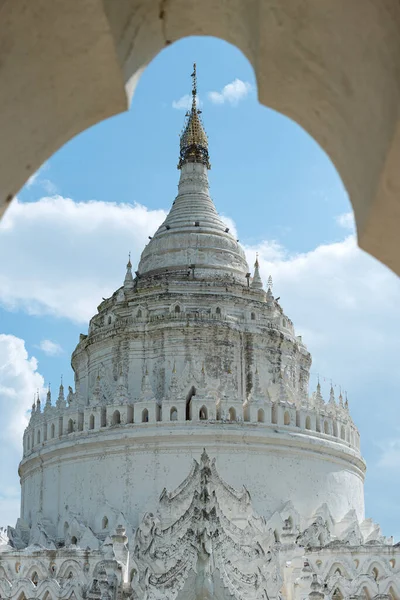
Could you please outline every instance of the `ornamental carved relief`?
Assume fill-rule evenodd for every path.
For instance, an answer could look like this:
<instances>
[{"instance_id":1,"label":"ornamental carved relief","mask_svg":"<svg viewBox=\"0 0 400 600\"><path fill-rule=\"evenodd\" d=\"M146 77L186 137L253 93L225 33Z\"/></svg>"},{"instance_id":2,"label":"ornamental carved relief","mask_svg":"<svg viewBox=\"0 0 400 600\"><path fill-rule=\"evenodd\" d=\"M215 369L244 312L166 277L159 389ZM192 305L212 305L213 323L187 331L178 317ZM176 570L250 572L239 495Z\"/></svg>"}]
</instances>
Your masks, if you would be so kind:
<instances>
[{"instance_id":1,"label":"ornamental carved relief","mask_svg":"<svg viewBox=\"0 0 400 600\"><path fill-rule=\"evenodd\" d=\"M183 598L182 591L188 581L195 600L214 598L217 590L224 590L222 598L234 598L238 600L263 600L276 598L282 583L277 555L270 544L271 536L264 519L254 513L249 492L244 488L239 492L226 484L217 473L215 463L204 450L200 462L194 461L190 474L180 486L172 492L165 490L161 493L158 514L146 513L136 532L134 550L134 559L138 569L138 578L133 584L136 597L151 600Z\"/></svg>"}]
</instances>

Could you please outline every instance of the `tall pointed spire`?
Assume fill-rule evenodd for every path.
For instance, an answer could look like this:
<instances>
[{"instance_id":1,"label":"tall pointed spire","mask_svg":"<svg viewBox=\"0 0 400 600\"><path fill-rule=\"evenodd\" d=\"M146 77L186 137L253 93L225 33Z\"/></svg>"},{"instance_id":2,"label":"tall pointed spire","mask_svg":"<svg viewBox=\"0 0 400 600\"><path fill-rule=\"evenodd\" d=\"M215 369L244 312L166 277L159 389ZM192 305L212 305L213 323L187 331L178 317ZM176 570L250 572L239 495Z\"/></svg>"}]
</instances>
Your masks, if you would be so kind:
<instances>
[{"instance_id":1,"label":"tall pointed spire","mask_svg":"<svg viewBox=\"0 0 400 600\"><path fill-rule=\"evenodd\" d=\"M315 397L315 405L317 408L321 408L325 405L324 400L322 396L320 382L318 377L318 380Z\"/></svg>"},{"instance_id":2,"label":"tall pointed spire","mask_svg":"<svg viewBox=\"0 0 400 600\"><path fill-rule=\"evenodd\" d=\"M333 386L331 383L330 391L329 404L336 406L335 396Z\"/></svg>"},{"instance_id":3,"label":"tall pointed spire","mask_svg":"<svg viewBox=\"0 0 400 600\"><path fill-rule=\"evenodd\" d=\"M180 170L184 164L191 162L202 163L209 169L211 168L208 152L208 140L202 123L200 117L201 112L197 107L197 84L196 63L194 63L192 76L192 103L191 110L186 115L186 122L180 140L180 156L178 166Z\"/></svg>"},{"instance_id":4,"label":"tall pointed spire","mask_svg":"<svg viewBox=\"0 0 400 600\"><path fill-rule=\"evenodd\" d=\"M142 382L140 397L140 401L146 401L154 399L154 395L147 367L147 365L145 371L144 376Z\"/></svg>"},{"instance_id":5,"label":"tall pointed spire","mask_svg":"<svg viewBox=\"0 0 400 600\"><path fill-rule=\"evenodd\" d=\"M51 395L50 382L48 385L48 390L46 395L46 399L45 410L49 410L51 407Z\"/></svg>"},{"instance_id":6,"label":"tall pointed spire","mask_svg":"<svg viewBox=\"0 0 400 600\"><path fill-rule=\"evenodd\" d=\"M130 288L134 287L134 281L132 273L131 255L129 251L129 256L127 265L126 266L126 274L124 282L124 287L129 289Z\"/></svg>"},{"instance_id":7,"label":"tall pointed spire","mask_svg":"<svg viewBox=\"0 0 400 600\"><path fill-rule=\"evenodd\" d=\"M66 404L64 393L63 379L61 375L61 381L59 389L59 393L58 398L56 404L57 408L63 408L67 405Z\"/></svg>"},{"instance_id":8,"label":"tall pointed spire","mask_svg":"<svg viewBox=\"0 0 400 600\"><path fill-rule=\"evenodd\" d=\"M37 394L36 409L36 413L39 414L41 413L41 402L39 394L39 390L38 389Z\"/></svg>"},{"instance_id":9,"label":"tall pointed spire","mask_svg":"<svg viewBox=\"0 0 400 600\"><path fill-rule=\"evenodd\" d=\"M259 270L258 252L256 255L256 260L254 266L255 269L251 285L251 288L255 289L259 289L261 290L263 289L263 285Z\"/></svg>"}]
</instances>

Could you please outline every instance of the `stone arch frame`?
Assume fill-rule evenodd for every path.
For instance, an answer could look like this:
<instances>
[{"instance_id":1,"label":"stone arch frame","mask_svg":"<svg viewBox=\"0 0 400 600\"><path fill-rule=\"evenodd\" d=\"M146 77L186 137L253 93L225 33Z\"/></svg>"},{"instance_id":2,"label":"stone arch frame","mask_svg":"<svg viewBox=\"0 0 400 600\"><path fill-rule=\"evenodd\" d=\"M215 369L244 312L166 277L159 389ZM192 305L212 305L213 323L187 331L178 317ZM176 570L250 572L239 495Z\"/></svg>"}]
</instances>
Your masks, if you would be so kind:
<instances>
[{"instance_id":1,"label":"stone arch frame","mask_svg":"<svg viewBox=\"0 0 400 600\"><path fill-rule=\"evenodd\" d=\"M331 435L330 426L329 422L325 418L323 425L323 431L325 435Z\"/></svg>"},{"instance_id":2,"label":"stone arch frame","mask_svg":"<svg viewBox=\"0 0 400 600\"><path fill-rule=\"evenodd\" d=\"M228 417L230 421L236 421L237 419L236 409L232 406L231 406L228 411Z\"/></svg>"},{"instance_id":3,"label":"stone arch frame","mask_svg":"<svg viewBox=\"0 0 400 600\"><path fill-rule=\"evenodd\" d=\"M355 572L344 565L344 563L337 560L333 560L335 561L331 564L324 577L326 579L333 577L338 569L340 572L339 577L343 577L346 579L351 580L355 577ZM334 585L334 588L337 584L337 581Z\"/></svg>"},{"instance_id":4,"label":"stone arch frame","mask_svg":"<svg viewBox=\"0 0 400 600\"><path fill-rule=\"evenodd\" d=\"M257 412L257 422L260 423L265 423L265 412L263 408L259 408Z\"/></svg>"},{"instance_id":5,"label":"stone arch frame","mask_svg":"<svg viewBox=\"0 0 400 600\"><path fill-rule=\"evenodd\" d=\"M178 411L176 407L174 406L173 405L170 409L170 421L177 421L178 419Z\"/></svg>"},{"instance_id":6,"label":"stone arch frame","mask_svg":"<svg viewBox=\"0 0 400 600\"><path fill-rule=\"evenodd\" d=\"M38 583L43 580L48 576L46 567L40 559L38 561L37 559L32 561L32 563L23 578L31 581L36 572L38 579Z\"/></svg>"},{"instance_id":7,"label":"stone arch frame","mask_svg":"<svg viewBox=\"0 0 400 600\"><path fill-rule=\"evenodd\" d=\"M51 439L54 439L55 437L55 423L52 423L51 426Z\"/></svg>"},{"instance_id":8,"label":"stone arch frame","mask_svg":"<svg viewBox=\"0 0 400 600\"><path fill-rule=\"evenodd\" d=\"M204 404L200 407L199 412L199 419L200 421L204 421L208 420L208 409L206 405Z\"/></svg>"},{"instance_id":9,"label":"stone arch frame","mask_svg":"<svg viewBox=\"0 0 400 600\"><path fill-rule=\"evenodd\" d=\"M375 581L371 577L364 574L364 575L359 577L353 584L352 588L352 592L357 595L358 594L364 593L367 600L371 600L376 595L380 592Z\"/></svg>"},{"instance_id":10,"label":"stone arch frame","mask_svg":"<svg viewBox=\"0 0 400 600\"><path fill-rule=\"evenodd\" d=\"M250 422L250 407L248 403L245 403L243 406L243 421L246 422Z\"/></svg>"},{"instance_id":11,"label":"stone arch frame","mask_svg":"<svg viewBox=\"0 0 400 600\"><path fill-rule=\"evenodd\" d=\"M320 575L321 579L328 581L328 580L333 578L332 586L336 583L340 583L340 577L335 578L334 573L337 568L341 569L344 578L352 581L356 578L358 569L355 565L352 558L349 556L342 555L339 560L337 556L333 556L330 560L324 560L324 561Z\"/></svg>"},{"instance_id":12,"label":"stone arch frame","mask_svg":"<svg viewBox=\"0 0 400 600\"><path fill-rule=\"evenodd\" d=\"M148 313L146 306L140 303L134 309L134 317L137 319L144 319L147 315L147 311Z\"/></svg>"},{"instance_id":13,"label":"stone arch frame","mask_svg":"<svg viewBox=\"0 0 400 600\"><path fill-rule=\"evenodd\" d=\"M290 426L291 424L291 420L290 413L287 409L284 413L284 425L286 426Z\"/></svg>"},{"instance_id":14,"label":"stone arch frame","mask_svg":"<svg viewBox=\"0 0 400 600\"><path fill-rule=\"evenodd\" d=\"M14 578L15 576L10 570L10 566L4 562L5 563L0 565L0 582L5 579L7 582L11 582Z\"/></svg>"},{"instance_id":15,"label":"stone arch frame","mask_svg":"<svg viewBox=\"0 0 400 600\"><path fill-rule=\"evenodd\" d=\"M187 421L191 421L193 417L192 410L193 406L192 405L192 399L196 394L196 388L193 386L191 386L189 391L186 397L185 410L185 420Z\"/></svg>"},{"instance_id":16,"label":"stone arch frame","mask_svg":"<svg viewBox=\"0 0 400 600\"><path fill-rule=\"evenodd\" d=\"M79 574L81 570L80 565L78 561L74 559L68 558L60 565L57 576L57 579L63 579L67 578L69 572L72 571L75 578L79 579Z\"/></svg>"},{"instance_id":17,"label":"stone arch frame","mask_svg":"<svg viewBox=\"0 0 400 600\"><path fill-rule=\"evenodd\" d=\"M95 428L95 418L94 414L91 414L89 418L89 430L94 430Z\"/></svg>"},{"instance_id":18,"label":"stone arch frame","mask_svg":"<svg viewBox=\"0 0 400 600\"><path fill-rule=\"evenodd\" d=\"M340 585L337 585L335 584L332 589L332 600L345 600L345 596L346 597L343 592Z\"/></svg>"},{"instance_id":19,"label":"stone arch frame","mask_svg":"<svg viewBox=\"0 0 400 600\"><path fill-rule=\"evenodd\" d=\"M389 581L385 582L385 585L383 589L383 593L392 596L393 600L399 600L400 598L400 587L399 583L395 581L396 580L390 578Z\"/></svg>"},{"instance_id":20,"label":"stone arch frame","mask_svg":"<svg viewBox=\"0 0 400 600\"><path fill-rule=\"evenodd\" d=\"M112 425L116 425L121 424L121 414L119 410L117 409L113 412L112 421Z\"/></svg>"},{"instance_id":21,"label":"stone arch frame","mask_svg":"<svg viewBox=\"0 0 400 600\"><path fill-rule=\"evenodd\" d=\"M149 421L149 412L147 408L145 408L142 410L141 417L141 422L144 423L148 423Z\"/></svg>"},{"instance_id":22,"label":"stone arch frame","mask_svg":"<svg viewBox=\"0 0 400 600\"><path fill-rule=\"evenodd\" d=\"M293 119L322 146L338 169L355 211L360 246L396 270L400 270L397 240L398 220L393 218L396 194L400 184L396 158L400 143L395 109L399 79L397 44L398 36L398 4L392 0L385 11L378 3L367 1L364 15L365 31L358 34L358 13L348 3L344 12L339 2L329 0L326 9L329 19L322 18L315 1L307 0L308 19L297 27L299 16L294 7L277 5L273 8L261 0L257 11L247 11L245 0L234 3L206 0L200 8L194 3L185 3L178 9L172 5L160 20L150 6L144 14L138 13L135 0L129 0L118 10L110 1L104 9L85 8L80 24L72 20L73 16L68 10L58 15L64 31L69 32L74 24L74 36L63 37L64 54L57 53L46 33L48 25L56 16L51 6L38 18L36 38L27 25L33 18L30 7L22 20L17 10L7 33L20 42L7 58L9 78L0 95L0 126L8 145L0 171L3 183L2 208L6 206L28 177L60 147L78 133L107 117L126 110L143 68L169 43L193 35L214 36L233 44L244 54L255 70L259 102ZM30 95L18 93L21 79L30 82L33 74L37 85ZM362 103L365 78L376 81L369 103ZM377 49L366 65L360 70L362 58L371 45ZM342 44L338 45L335 33L343 30ZM77 93L71 99L67 92L76 84ZM105 36L100 40L95 36L101 25ZM53 89L45 85L50 79L57 82ZM66 98L60 106L53 100L57 98ZM21 101L14 103L6 99L20 97ZM97 52L87 52L96 44ZM46 68L39 69L38 65L46 63Z\"/></svg>"},{"instance_id":23,"label":"stone arch frame","mask_svg":"<svg viewBox=\"0 0 400 600\"><path fill-rule=\"evenodd\" d=\"M12 588L11 580L5 577L0 577L0 598L9 598Z\"/></svg>"},{"instance_id":24,"label":"stone arch frame","mask_svg":"<svg viewBox=\"0 0 400 600\"><path fill-rule=\"evenodd\" d=\"M67 423L67 433L69 434L74 432L74 422L72 418L70 418Z\"/></svg>"},{"instance_id":25,"label":"stone arch frame","mask_svg":"<svg viewBox=\"0 0 400 600\"><path fill-rule=\"evenodd\" d=\"M170 309L170 313L175 315L176 314L180 314L184 312L184 308L181 302L177 301L175 301L171 304Z\"/></svg>"},{"instance_id":26,"label":"stone arch frame","mask_svg":"<svg viewBox=\"0 0 400 600\"><path fill-rule=\"evenodd\" d=\"M380 578L383 574L385 577L390 575L391 573L390 569L384 564L384 562L374 557L367 557L362 566L362 572L372 577L372 573L374 568L378 570Z\"/></svg>"}]
</instances>

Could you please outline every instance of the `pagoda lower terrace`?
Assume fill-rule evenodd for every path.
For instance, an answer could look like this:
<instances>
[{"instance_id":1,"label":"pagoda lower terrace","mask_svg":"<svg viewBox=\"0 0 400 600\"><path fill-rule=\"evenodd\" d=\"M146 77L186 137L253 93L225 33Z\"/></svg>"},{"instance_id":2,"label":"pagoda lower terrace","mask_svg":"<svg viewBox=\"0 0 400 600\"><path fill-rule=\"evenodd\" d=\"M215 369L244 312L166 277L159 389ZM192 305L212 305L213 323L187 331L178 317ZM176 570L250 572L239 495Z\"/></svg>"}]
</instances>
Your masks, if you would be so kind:
<instances>
[{"instance_id":1,"label":"pagoda lower terrace","mask_svg":"<svg viewBox=\"0 0 400 600\"><path fill-rule=\"evenodd\" d=\"M273 432L287 433L300 439L302 434L313 439L313 443L330 444L334 447L339 445L342 450L348 449L349 453L359 457L360 439L359 432L352 421L347 407L341 397L338 405L331 396L329 403L325 403L318 387L316 393L300 406L282 398L274 402L260 394L245 401L233 400L231 396L209 397L207 390L196 391L193 386L191 397L171 396L160 401L152 398L131 402L126 398L116 398L113 404L96 404L95 397L88 407L77 408L70 390L70 404L63 399L63 389L55 407L48 400L42 412L38 402L32 413L29 425L23 435L24 458L67 439L85 438L88 433L120 428L140 437L140 430L156 425L158 431L166 427L169 431L179 427L180 435L184 435L184 426L207 428L211 436L229 430L257 433L257 437L270 438ZM278 394L285 395L285 383L279 382Z\"/></svg>"}]
</instances>

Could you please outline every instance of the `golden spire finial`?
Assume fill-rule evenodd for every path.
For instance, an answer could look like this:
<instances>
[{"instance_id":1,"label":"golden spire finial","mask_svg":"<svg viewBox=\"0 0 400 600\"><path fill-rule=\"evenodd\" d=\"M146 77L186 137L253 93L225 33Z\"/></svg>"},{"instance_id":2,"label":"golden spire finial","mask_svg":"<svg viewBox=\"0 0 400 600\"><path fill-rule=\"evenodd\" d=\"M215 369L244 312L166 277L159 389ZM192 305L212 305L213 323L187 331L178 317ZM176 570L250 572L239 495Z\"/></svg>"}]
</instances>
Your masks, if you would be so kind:
<instances>
[{"instance_id":1,"label":"golden spire finial","mask_svg":"<svg viewBox=\"0 0 400 600\"><path fill-rule=\"evenodd\" d=\"M192 79L192 105L191 110L186 113L186 122L180 140L180 157L177 169L181 169L184 164L192 162L203 163L209 170L211 167L208 154L208 140L200 116L201 111L197 107L197 77L196 62L193 65L193 71L191 75Z\"/></svg>"},{"instance_id":2,"label":"golden spire finial","mask_svg":"<svg viewBox=\"0 0 400 600\"><path fill-rule=\"evenodd\" d=\"M197 109L196 108L197 88L197 80L196 67L196 63L194 63L193 66L193 73L191 74L192 80L192 111Z\"/></svg>"}]
</instances>

